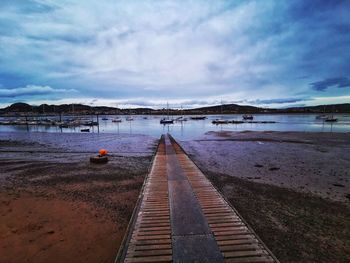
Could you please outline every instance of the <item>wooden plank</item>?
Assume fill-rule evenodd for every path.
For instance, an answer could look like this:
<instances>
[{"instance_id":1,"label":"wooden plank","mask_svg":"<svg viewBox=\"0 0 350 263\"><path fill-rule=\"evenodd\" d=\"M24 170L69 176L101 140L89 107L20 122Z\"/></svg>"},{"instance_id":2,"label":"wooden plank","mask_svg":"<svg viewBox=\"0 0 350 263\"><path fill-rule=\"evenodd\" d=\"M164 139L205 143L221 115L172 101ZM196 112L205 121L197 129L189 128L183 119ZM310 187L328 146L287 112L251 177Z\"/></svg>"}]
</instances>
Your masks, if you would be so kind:
<instances>
[{"instance_id":1,"label":"wooden plank","mask_svg":"<svg viewBox=\"0 0 350 263\"><path fill-rule=\"evenodd\" d=\"M219 244L219 241L228 240L246 239L253 237L252 236L252 235L248 233L246 234L236 235L220 236L216 236L215 238L218 242Z\"/></svg>"},{"instance_id":2,"label":"wooden plank","mask_svg":"<svg viewBox=\"0 0 350 263\"><path fill-rule=\"evenodd\" d=\"M159 239L145 240L131 239L131 240L130 244L131 243L135 245L143 245L160 244L171 244L171 240L170 238L168 239Z\"/></svg>"},{"instance_id":3,"label":"wooden plank","mask_svg":"<svg viewBox=\"0 0 350 263\"><path fill-rule=\"evenodd\" d=\"M140 257L126 258L125 261L126 263L130 262L131 263L142 262L146 263L151 262L171 262L172 260L172 256L151 256L149 257Z\"/></svg>"},{"instance_id":4,"label":"wooden plank","mask_svg":"<svg viewBox=\"0 0 350 263\"><path fill-rule=\"evenodd\" d=\"M232 223L211 223L210 226L211 228L215 228L218 227L216 228L225 227L230 227L245 225L243 222L239 221L238 222Z\"/></svg>"},{"instance_id":5,"label":"wooden plank","mask_svg":"<svg viewBox=\"0 0 350 263\"><path fill-rule=\"evenodd\" d=\"M146 228L148 227L142 228L140 226L139 231L142 232L152 231L159 230L166 230L171 231L170 225L168 226L164 226L154 227L150 227Z\"/></svg>"},{"instance_id":6,"label":"wooden plank","mask_svg":"<svg viewBox=\"0 0 350 263\"><path fill-rule=\"evenodd\" d=\"M259 250L262 248L259 246L255 243L256 244L248 244L232 245L228 245L220 246L220 250L224 252L237 251L257 250Z\"/></svg>"},{"instance_id":7,"label":"wooden plank","mask_svg":"<svg viewBox=\"0 0 350 263\"><path fill-rule=\"evenodd\" d=\"M269 256L258 256L256 257L235 258L229 258L225 259L226 262L233 263L263 263L276 262Z\"/></svg>"},{"instance_id":8,"label":"wooden plank","mask_svg":"<svg viewBox=\"0 0 350 263\"><path fill-rule=\"evenodd\" d=\"M240 251L228 252L224 252L223 254L225 258L237 258L241 257L256 256L266 255L267 253L266 251L260 250L256 250L254 251Z\"/></svg>"},{"instance_id":9,"label":"wooden plank","mask_svg":"<svg viewBox=\"0 0 350 263\"><path fill-rule=\"evenodd\" d=\"M162 249L158 250L151 250L135 251L129 252L127 253L127 257L136 257L153 256L171 255L172 255L172 250L170 249Z\"/></svg>"},{"instance_id":10,"label":"wooden plank","mask_svg":"<svg viewBox=\"0 0 350 263\"><path fill-rule=\"evenodd\" d=\"M255 244L259 242L252 236L251 238L243 239L226 240L222 241L217 241L218 244L221 248L221 246L232 245L236 245L251 244Z\"/></svg>"},{"instance_id":11,"label":"wooden plank","mask_svg":"<svg viewBox=\"0 0 350 263\"><path fill-rule=\"evenodd\" d=\"M244 234L249 233L251 232L246 228L247 229L233 230L235 231L230 230L232 231L224 231L218 232L214 231L214 235L219 237L220 236L231 236Z\"/></svg>"},{"instance_id":12,"label":"wooden plank","mask_svg":"<svg viewBox=\"0 0 350 263\"><path fill-rule=\"evenodd\" d=\"M170 235L169 234L166 234L162 235L151 235L143 236L135 235L131 236L135 239L140 240L151 240L156 239L154 240L159 239L170 239Z\"/></svg>"},{"instance_id":13,"label":"wooden plank","mask_svg":"<svg viewBox=\"0 0 350 263\"><path fill-rule=\"evenodd\" d=\"M134 234L136 233L138 236L153 235L161 235L166 234L170 235L171 233L171 231L169 230L157 230L147 231L143 231L137 230Z\"/></svg>"},{"instance_id":14,"label":"wooden plank","mask_svg":"<svg viewBox=\"0 0 350 263\"><path fill-rule=\"evenodd\" d=\"M166 249L171 249L172 247L172 245L170 244L157 244L155 245L142 245L134 246L133 250L134 249L136 251L141 250L139 251L144 250L149 250Z\"/></svg>"}]
</instances>

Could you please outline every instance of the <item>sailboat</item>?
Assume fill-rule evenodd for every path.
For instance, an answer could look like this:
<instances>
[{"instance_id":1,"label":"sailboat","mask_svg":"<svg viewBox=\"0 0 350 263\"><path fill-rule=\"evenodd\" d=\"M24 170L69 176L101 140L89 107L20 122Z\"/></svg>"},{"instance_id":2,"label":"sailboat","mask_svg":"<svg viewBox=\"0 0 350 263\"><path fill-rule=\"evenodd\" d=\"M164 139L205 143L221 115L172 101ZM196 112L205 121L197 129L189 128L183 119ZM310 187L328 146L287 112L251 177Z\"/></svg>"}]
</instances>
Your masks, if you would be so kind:
<instances>
[{"instance_id":1,"label":"sailboat","mask_svg":"<svg viewBox=\"0 0 350 263\"><path fill-rule=\"evenodd\" d=\"M227 120L223 119L223 104L221 100L221 117L220 119L216 119L212 121L212 123L217 125L220 124L227 124L230 122Z\"/></svg>"},{"instance_id":2,"label":"sailboat","mask_svg":"<svg viewBox=\"0 0 350 263\"><path fill-rule=\"evenodd\" d=\"M251 115L246 114L241 117L245 120L252 120L255 118Z\"/></svg>"},{"instance_id":3,"label":"sailboat","mask_svg":"<svg viewBox=\"0 0 350 263\"><path fill-rule=\"evenodd\" d=\"M334 117L333 113L334 111L334 107L333 105L333 110L331 115L329 116L327 116L326 120L325 118L325 122L337 122L338 119Z\"/></svg>"},{"instance_id":4,"label":"sailboat","mask_svg":"<svg viewBox=\"0 0 350 263\"><path fill-rule=\"evenodd\" d=\"M324 119L327 119L328 117L325 113L327 112L325 110L326 106L324 106L324 109L323 114L319 115L316 116L316 119L322 119L320 120Z\"/></svg>"},{"instance_id":5,"label":"sailboat","mask_svg":"<svg viewBox=\"0 0 350 263\"><path fill-rule=\"evenodd\" d=\"M173 124L174 122L174 120L170 119L169 118L169 105L167 102L167 117L165 118L163 118L160 120L160 124Z\"/></svg>"},{"instance_id":6,"label":"sailboat","mask_svg":"<svg viewBox=\"0 0 350 263\"><path fill-rule=\"evenodd\" d=\"M187 121L187 118L184 118L183 115L183 109L181 105L181 116L175 119L175 121L179 122L186 121Z\"/></svg>"}]
</instances>

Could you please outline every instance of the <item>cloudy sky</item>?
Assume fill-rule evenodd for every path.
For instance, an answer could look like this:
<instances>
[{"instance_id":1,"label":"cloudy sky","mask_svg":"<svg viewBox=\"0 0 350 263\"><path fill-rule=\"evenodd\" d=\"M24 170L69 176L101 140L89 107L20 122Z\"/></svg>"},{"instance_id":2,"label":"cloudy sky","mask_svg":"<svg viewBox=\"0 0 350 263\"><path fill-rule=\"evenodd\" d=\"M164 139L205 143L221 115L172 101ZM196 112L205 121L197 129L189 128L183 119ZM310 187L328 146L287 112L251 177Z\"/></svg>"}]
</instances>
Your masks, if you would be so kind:
<instances>
[{"instance_id":1,"label":"cloudy sky","mask_svg":"<svg viewBox=\"0 0 350 263\"><path fill-rule=\"evenodd\" d=\"M284 107L294 105L311 105L350 102L350 1L324 0L302 0L284 1L276 0L214 1L194 0L190 1L92 0L1 0L0 17L0 107L21 101L33 104L48 103L79 103L128 107L142 106L163 107L167 100L172 107L192 107L216 104L220 102L246 104L268 107Z\"/></svg>"}]
</instances>

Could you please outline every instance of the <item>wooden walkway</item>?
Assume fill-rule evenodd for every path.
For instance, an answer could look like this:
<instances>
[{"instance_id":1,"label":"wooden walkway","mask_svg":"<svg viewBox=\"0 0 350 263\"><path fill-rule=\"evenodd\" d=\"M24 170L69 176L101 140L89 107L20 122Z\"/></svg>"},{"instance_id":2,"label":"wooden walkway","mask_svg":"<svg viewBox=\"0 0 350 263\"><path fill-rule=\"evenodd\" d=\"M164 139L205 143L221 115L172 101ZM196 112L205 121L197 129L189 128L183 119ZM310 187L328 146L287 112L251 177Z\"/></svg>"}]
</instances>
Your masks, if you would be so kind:
<instances>
[{"instance_id":1,"label":"wooden walkway","mask_svg":"<svg viewBox=\"0 0 350 263\"><path fill-rule=\"evenodd\" d=\"M277 260L235 210L226 201L175 141L167 135L162 137L150 172L145 181L139 201L128 230L128 234L117 258L117 262L278 262Z\"/></svg>"}]
</instances>

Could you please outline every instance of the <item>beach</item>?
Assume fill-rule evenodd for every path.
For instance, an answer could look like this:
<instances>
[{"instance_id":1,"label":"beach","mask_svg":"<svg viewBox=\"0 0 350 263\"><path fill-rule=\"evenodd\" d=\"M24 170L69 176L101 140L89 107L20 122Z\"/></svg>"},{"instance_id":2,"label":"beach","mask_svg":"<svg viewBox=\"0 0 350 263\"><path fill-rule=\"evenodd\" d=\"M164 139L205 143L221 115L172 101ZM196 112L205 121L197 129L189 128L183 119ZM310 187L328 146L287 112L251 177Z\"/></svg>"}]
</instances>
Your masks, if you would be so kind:
<instances>
[{"instance_id":1,"label":"beach","mask_svg":"<svg viewBox=\"0 0 350 263\"><path fill-rule=\"evenodd\" d=\"M0 246L1 262L60 262L64 261L83 262L113 262L123 238L157 145L158 138L142 135L118 134L17 133L0 133L0 211L1 219L0 238L5 241ZM350 133L261 132L223 132L209 132L192 140L178 140L183 148L215 186L236 209L281 262L346 262L350 260L350 191L350 164L348 154L350 147ZM89 156L96 155L99 148L106 148L109 152L109 163L102 165L89 164Z\"/></svg>"},{"instance_id":2,"label":"beach","mask_svg":"<svg viewBox=\"0 0 350 263\"><path fill-rule=\"evenodd\" d=\"M313 133L291 132L210 132L200 138L192 141L181 141L182 146L199 167L237 210L277 257L282 262L348 262L350 258L350 173L350 163L348 153L350 149L350 133Z\"/></svg>"},{"instance_id":3,"label":"beach","mask_svg":"<svg viewBox=\"0 0 350 263\"><path fill-rule=\"evenodd\" d=\"M0 246L1 262L113 262L117 254L150 164L157 142L154 138L140 135L82 135L76 134L20 133L2 134L0 136L0 165L1 169L0 184L0 237L2 241ZM107 164L96 165L89 162L89 157L97 154L99 147L109 149L109 160Z\"/></svg>"}]
</instances>

